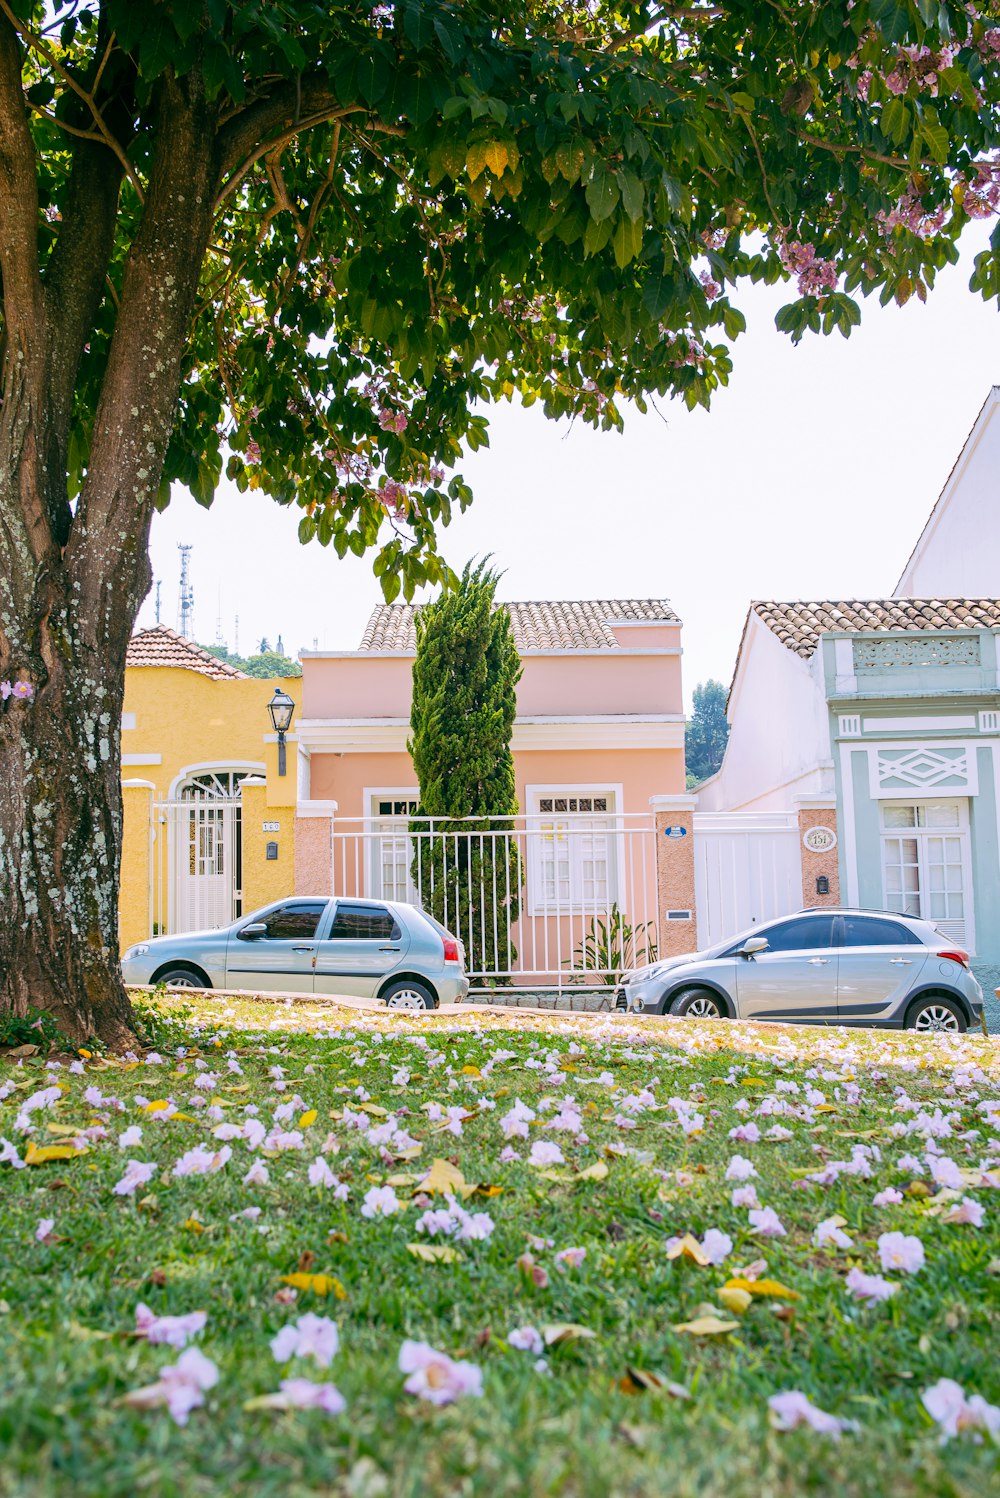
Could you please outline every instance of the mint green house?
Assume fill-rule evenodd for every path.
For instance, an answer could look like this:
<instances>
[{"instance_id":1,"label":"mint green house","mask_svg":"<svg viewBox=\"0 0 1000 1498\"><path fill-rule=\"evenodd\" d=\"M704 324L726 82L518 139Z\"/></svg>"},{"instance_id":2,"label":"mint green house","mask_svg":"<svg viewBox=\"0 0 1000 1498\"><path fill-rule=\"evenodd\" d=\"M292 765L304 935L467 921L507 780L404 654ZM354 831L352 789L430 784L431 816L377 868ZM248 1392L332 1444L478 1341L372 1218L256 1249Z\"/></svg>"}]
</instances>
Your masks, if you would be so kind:
<instances>
[{"instance_id":1,"label":"mint green house","mask_svg":"<svg viewBox=\"0 0 1000 1498\"><path fill-rule=\"evenodd\" d=\"M749 609L729 702L731 737L721 771L699 791L694 826L700 852L699 922L721 907L733 928L804 906L838 905L895 911L929 919L954 942L985 963L1000 963L1000 680L1000 599L900 599L753 603Z\"/></svg>"},{"instance_id":2,"label":"mint green house","mask_svg":"<svg viewBox=\"0 0 1000 1498\"><path fill-rule=\"evenodd\" d=\"M847 904L894 910L928 918L951 939L985 961L1000 962L1000 834L998 830L998 757L1000 753L1000 687L997 644L1000 607L994 600L930 605L930 616L922 621L911 617L926 605L903 599L894 606L911 616L907 631L824 633L822 651L839 829L841 894Z\"/></svg>"}]
</instances>

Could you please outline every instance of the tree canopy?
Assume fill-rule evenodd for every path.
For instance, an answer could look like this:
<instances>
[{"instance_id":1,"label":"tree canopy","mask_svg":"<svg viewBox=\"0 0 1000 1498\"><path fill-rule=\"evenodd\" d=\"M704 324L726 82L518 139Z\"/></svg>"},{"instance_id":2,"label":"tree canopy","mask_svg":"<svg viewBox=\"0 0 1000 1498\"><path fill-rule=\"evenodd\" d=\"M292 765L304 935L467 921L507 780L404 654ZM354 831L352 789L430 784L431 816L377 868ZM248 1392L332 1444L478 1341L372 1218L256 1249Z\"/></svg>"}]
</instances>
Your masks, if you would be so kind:
<instances>
[{"instance_id":1,"label":"tree canopy","mask_svg":"<svg viewBox=\"0 0 1000 1498\"><path fill-rule=\"evenodd\" d=\"M376 564L388 596L441 576L433 530L472 496L455 469L464 451L488 440L482 403L514 396L607 428L621 425L625 402L672 395L700 404L730 375L730 345L744 325L732 295L741 279L794 279L797 294L777 320L795 338L810 330L849 332L859 317L857 295L923 299L965 224L996 209L1000 30L990 25L998 7L923 0L858 0L854 3L573 0L400 0L395 4L242 0L63 0L1 0L0 11L18 34L37 165L38 210L28 197L5 232L25 236L25 216L37 224L41 262L55 276L60 259L87 249L85 225L102 211L113 215L113 244L79 372L68 452L72 495L84 477L132 240L147 210L167 120L194 98L215 145L211 229L182 365L177 419L155 488L159 505L178 481L208 504L223 472L300 510L300 536L359 553L381 541ZM88 197L73 162L83 142L102 147L123 180L117 204ZM992 251L977 268L977 284L995 296L1000 276Z\"/></svg>"}]
</instances>

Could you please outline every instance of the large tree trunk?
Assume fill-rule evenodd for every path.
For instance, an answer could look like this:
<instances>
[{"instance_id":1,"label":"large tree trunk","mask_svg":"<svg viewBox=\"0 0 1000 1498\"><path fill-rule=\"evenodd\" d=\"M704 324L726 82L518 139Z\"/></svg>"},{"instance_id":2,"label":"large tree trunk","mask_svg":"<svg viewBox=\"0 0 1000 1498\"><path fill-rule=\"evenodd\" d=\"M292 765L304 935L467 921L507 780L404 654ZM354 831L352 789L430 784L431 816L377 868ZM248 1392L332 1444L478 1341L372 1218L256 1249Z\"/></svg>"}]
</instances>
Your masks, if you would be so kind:
<instances>
[{"instance_id":1,"label":"large tree trunk","mask_svg":"<svg viewBox=\"0 0 1000 1498\"><path fill-rule=\"evenodd\" d=\"M43 625L43 651L53 669L38 660L34 680L43 682L29 703L10 698L0 714L0 1005L22 1015L32 1008L51 1012L65 1034L82 1044L93 1036L118 1049L134 1039L131 1009L121 981L118 941L118 880L122 809L118 751L125 649L131 621L126 603L112 641L84 640L65 612Z\"/></svg>"},{"instance_id":2,"label":"large tree trunk","mask_svg":"<svg viewBox=\"0 0 1000 1498\"><path fill-rule=\"evenodd\" d=\"M150 578L147 550L150 520L175 416L180 377L219 178L217 119L194 70L180 82L167 74L158 86L157 137L141 218L125 262L115 327L96 410L87 471L75 509L67 501L66 457L76 371L105 287L122 166L101 143L84 142L73 155L73 186L55 250L41 272L37 248L38 203L34 151L25 117L19 52L14 31L0 14L0 269L3 293L0 352L0 680L23 680L35 689L32 699L0 702L0 1010L47 1009L78 1044L94 1036L119 1049L134 1039L133 1018L120 976L117 925L121 825L120 726L127 644Z\"/></svg>"}]
</instances>

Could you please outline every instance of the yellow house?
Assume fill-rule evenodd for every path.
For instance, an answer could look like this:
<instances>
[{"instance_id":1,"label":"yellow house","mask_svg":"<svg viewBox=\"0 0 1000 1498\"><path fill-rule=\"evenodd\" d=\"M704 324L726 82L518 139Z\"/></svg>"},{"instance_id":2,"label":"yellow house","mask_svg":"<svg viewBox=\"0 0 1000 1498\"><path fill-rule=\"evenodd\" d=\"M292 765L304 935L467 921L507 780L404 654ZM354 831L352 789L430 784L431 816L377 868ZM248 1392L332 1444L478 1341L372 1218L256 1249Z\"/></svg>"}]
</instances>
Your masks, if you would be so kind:
<instances>
[{"instance_id":1,"label":"yellow house","mask_svg":"<svg viewBox=\"0 0 1000 1498\"><path fill-rule=\"evenodd\" d=\"M121 739L124 818L120 906L120 938L123 948L150 934L218 925L294 891L294 838L298 775L297 745L294 732L288 734L287 773L279 775L278 737L272 730L266 706L278 686L301 707L301 677L264 680L248 676L163 625L137 633L128 650Z\"/></svg>"}]
</instances>

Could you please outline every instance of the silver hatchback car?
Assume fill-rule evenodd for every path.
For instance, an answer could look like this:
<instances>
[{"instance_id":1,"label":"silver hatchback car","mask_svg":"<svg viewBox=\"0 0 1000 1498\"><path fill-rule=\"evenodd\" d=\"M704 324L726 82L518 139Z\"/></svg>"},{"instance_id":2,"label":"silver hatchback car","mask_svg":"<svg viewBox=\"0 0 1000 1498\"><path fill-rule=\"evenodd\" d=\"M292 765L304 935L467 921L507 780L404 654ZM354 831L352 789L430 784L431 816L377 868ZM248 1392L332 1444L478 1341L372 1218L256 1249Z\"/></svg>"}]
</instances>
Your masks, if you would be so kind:
<instances>
[{"instance_id":1,"label":"silver hatchback car","mask_svg":"<svg viewBox=\"0 0 1000 1498\"><path fill-rule=\"evenodd\" d=\"M127 949L121 964L126 984L205 988L344 995L381 999L394 1009L429 1009L462 1001L469 991L463 944L426 912L411 904L350 898L297 897L275 902L220 929L146 939Z\"/></svg>"},{"instance_id":2,"label":"silver hatchback car","mask_svg":"<svg viewBox=\"0 0 1000 1498\"><path fill-rule=\"evenodd\" d=\"M814 909L757 926L707 950L660 961L626 975L617 1005L632 1012L860 1026L873 1025L929 1031L963 1032L981 1018L984 993L969 967L968 955L927 921L893 913L843 909Z\"/></svg>"}]
</instances>

